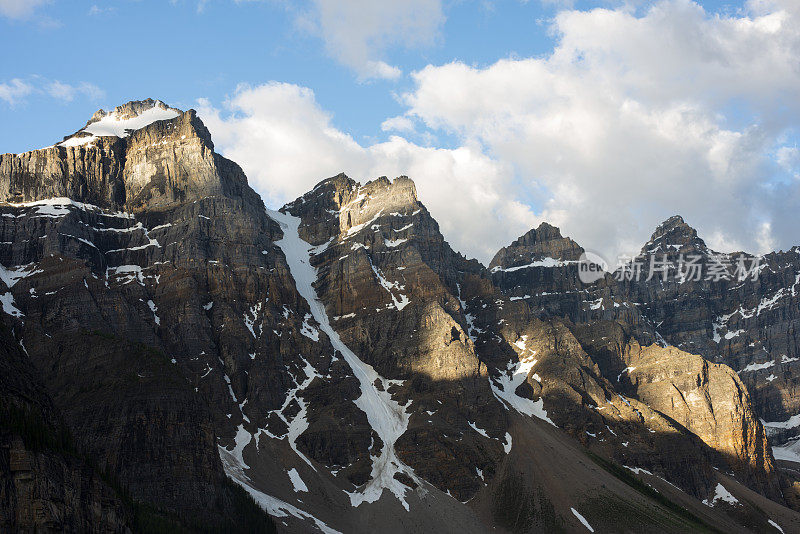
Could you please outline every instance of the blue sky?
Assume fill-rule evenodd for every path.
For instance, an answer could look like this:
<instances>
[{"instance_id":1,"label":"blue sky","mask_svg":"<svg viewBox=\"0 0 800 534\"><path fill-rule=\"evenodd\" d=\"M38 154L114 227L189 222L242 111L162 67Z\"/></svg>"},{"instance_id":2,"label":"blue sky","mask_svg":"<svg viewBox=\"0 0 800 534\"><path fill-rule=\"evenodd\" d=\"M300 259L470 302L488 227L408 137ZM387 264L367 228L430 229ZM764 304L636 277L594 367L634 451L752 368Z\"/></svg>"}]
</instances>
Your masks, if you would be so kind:
<instances>
[{"instance_id":1,"label":"blue sky","mask_svg":"<svg viewBox=\"0 0 800 534\"><path fill-rule=\"evenodd\" d=\"M96 108L108 108L129 100L152 97L182 108L193 107L198 97L221 101L241 83L257 84L273 80L312 87L320 104L334 114L334 124L360 138L385 138L379 127L384 118L403 112L393 94L409 86L407 79L360 81L354 71L333 59L320 38L296 24L296 10L308 9L303 4L291 9L279 1L250 2L210 1L202 4L189 0L175 2L122 0L105 2L60 1L42 5L29 17L21 19L0 18L0 44L3 51L0 83L17 77L36 86L55 81L76 85L88 81L103 91L100 97L75 96L73 100L53 98L46 94L32 94L14 105L0 101L0 120L15 127L0 131L0 150L11 153L48 145L81 126ZM387 51L387 60L407 73L431 63L443 63L456 59L471 63L485 64L510 55L539 55L552 49L552 38L537 20L552 16L555 8L535 2L507 2L500 6L487 2L452 2L441 34L430 47L407 49L399 47Z\"/></svg>"},{"instance_id":2,"label":"blue sky","mask_svg":"<svg viewBox=\"0 0 800 534\"><path fill-rule=\"evenodd\" d=\"M46 94L33 94L16 103L0 102L0 122L15 125L0 131L0 152L18 152L50 144L83 125L95 109L113 107L128 100L153 97L183 108L193 107L200 96L220 102L241 83L257 84L273 80L301 85L314 89L319 103L334 114L335 125L363 139L385 138L379 127L385 118L402 112L402 107L392 95L408 87L408 77L394 81L376 80L365 82L330 55L321 39L296 23L296 13L310 7L301 3L291 8L279 0L240 2L224 0L133 1L62 1L47 2L22 19L0 18L0 47L2 51L0 83L19 78L38 87L56 81L78 86L81 82L95 84L103 93L92 97L76 96L71 100L54 98ZM448 1L446 20L432 47L394 47L385 53L389 63L400 66L406 74L425 66L459 60L469 64L487 65L503 57L545 55L555 44L545 22L557 13L559 4L535 1ZM703 1L707 9L725 12L740 9L741 2ZM606 7L609 1L584 1L574 3L579 8Z\"/></svg>"},{"instance_id":3,"label":"blue sky","mask_svg":"<svg viewBox=\"0 0 800 534\"><path fill-rule=\"evenodd\" d=\"M800 156L796 142L798 73L800 11L792 0L708 1L675 0L529 1L410 0L403 3L359 0L137 1L0 0L0 152L17 152L50 145L83 126L94 110L152 96L180 108L198 107L221 152L238 161L269 205L289 200L323 178L344 169L362 181L380 174L410 174L453 246L481 259L543 219L554 222L587 246L611 255L636 248L660 220L680 212L718 249L760 251L797 245Z\"/></svg>"}]
</instances>

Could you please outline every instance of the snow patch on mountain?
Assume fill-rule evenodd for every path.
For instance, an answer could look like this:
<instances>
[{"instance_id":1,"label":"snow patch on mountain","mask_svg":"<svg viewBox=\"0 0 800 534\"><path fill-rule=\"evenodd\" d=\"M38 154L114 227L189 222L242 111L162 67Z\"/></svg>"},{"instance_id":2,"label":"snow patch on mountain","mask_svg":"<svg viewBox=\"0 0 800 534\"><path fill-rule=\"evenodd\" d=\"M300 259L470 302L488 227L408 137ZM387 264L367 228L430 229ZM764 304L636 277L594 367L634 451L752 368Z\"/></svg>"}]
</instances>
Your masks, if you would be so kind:
<instances>
[{"instance_id":1,"label":"snow patch on mountain","mask_svg":"<svg viewBox=\"0 0 800 534\"><path fill-rule=\"evenodd\" d=\"M52 198L35 201L18 203L7 203L7 205L16 208L37 208L33 216L56 218L62 217L70 213L70 209L73 208L88 211L102 212L103 215L120 218L132 219L134 216L124 212L107 212L101 208L91 204L79 202L65 197L56 197ZM21 217L28 214L10 215L12 214L4 214L4 216L15 217Z\"/></svg>"},{"instance_id":2,"label":"snow patch on mountain","mask_svg":"<svg viewBox=\"0 0 800 534\"><path fill-rule=\"evenodd\" d=\"M157 316L157 311L158 309L153 300L148 300L147 302L148 306L153 314L155 324L160 326L160 319L158 315Z\"/></svg>"},{"instance_id":3,"label":"snow patch on mountain","mask_svg":"<svg viewBox=\"0 0 800 534\"><path fill-rule=\"evenodd\" d=\"M781 446L775 446L771 448L775 459L795 462L800 463L800 441L793 441Z\"/></svg>"},{"instance_id":4,"label":"snow patch on mountain","mask_svg":"<svg viewBox=\"0 0 800 534\"><path fill-rule=\"evenodd\" d=\"M332 344L344 357L360 384L361 394L355 403L366 415L371 426L378 434L384 445L379 455L372 457L371 480L356 492L347 492L354 508L364 502L376 502L386 489L393 493L405 508L410 509L405 497L410 488L399 482L394 475L402 472L418 481L412 470L397 457L394 447L395 442L407 429L409 417L405 407L395 401L387 390L396 382L383 378L369 365L360 360L341 339L332 326L323 303L319 299L313 284L316 280L317 273L310 260L312 246L300 238L298 231L301 220L296 217L276 211L268 211L269 216L279 223L284 233L284 238L276 243L284 253L299 294L306 300L320 329L328 335ZM376 381L382 385L380 389L375 386Z\"/></svg>"},{"instance_id":5,"label":"snow patch on mountain","mask_svg":"<svg viewBox=\"0 0 800 534\"><path fill-rule=\"evenodd\" d=\"M540 260L534 261L528 264L513 267L505 268L498 266L492 267L491 272L513 272L525 269L537 267L547 267L545 268L562 267L571 264L577 264L577 261L569 261L554 259L556 258L547 257Z\"/></svg>"},{"instance_id":6,"label":"snow patch on mountain","mask_svg":"<svg viewBox=\"0 0 800 534\"><path fill-rule=\"evenodd\" d=\"M301 326L301 334L307 337L316 342L319 341L319 331L310 324L308 320L312 318L312 314L306 314L303 322Z\"/></svg>"},{"instance_id":7,"label":"snow patch on mountain","mask_svg":"<svg viewBox=\"0 0 800 534\"><path fill-rule=\"evenodd\" d=\"M31 263L26 265L5 268L1 263L0 266L0 278L10 290L20 279L45 271L36 268L36 264Z\"/></svg>"},{"instance_id":8,"label":"snow patch on mountain","mask_svg":"<svg viewBox=\"0 0 800 534\"><path fill-rule=\"evenodd\" d=\"M22 312L14 306L14 298L11 292L7 292L4 294L0 295L0 304L2 304L2 308L5 313L18 318L24 316Z\"/></svg>"},{"instance_id":9,"label":"snow patch on mountain","mask_svg":"<svg viewBox=\"0 0 800 534\"><path fill-rule=\"evenodd\" d=\"M578 511L573 508L571 508L571 510L573 514L590 532L594 532L594 530L588 522Z\"/></svg>"},{"instance_id":10,"label":"snow patch on mountain","mask_svg":"<svg viewBox=\"0 0 800 534\"><path fill-rule=\"evenodd\" d=\"M719 482L716 487L714 496L710 499L705 499L701 502L706 505L712 507L720 500L732 505L740 504L738 500Z\"/></svg>"},{"instance_id":11,"label":"snow patch on mountain","mask_svg":"<svg viewBox=\"0 0 800 534\"><path fill-rule=\"evenodd\" d=\"M513 409L522 414L541 419L555 426L554 422L549 418L543 406L543 397L535 401L521 397L516 394L516 389L526 380L537 360L533 358L535 351L531 351L531 355L525 356L521 355L519 361L510 361L506 370L501 372L496 378L489 378L491 388L495 397L508 407ZM525 336L514 343L525 353Z\"/></svg>"},{"instance_id":12,"label":"snow patch on mountain","mask_svg":"<svg viewBox=\"0 0 800 534\"><path fill-rule=\"evenodd\" d=\"M308 488L300 476L296 468L291 468L287 473L293 486L295 492L308 492Z\"/></svg>"},{"instance_id":13,"label":"snow patch on mountain","mask_svg":"<svg viewBox=\"0 0 800 534\"><path fill-rule=\"evenodd\" d=\"M410 300L405 294L399 292L400 291L405 289L405 286L400 284L399 282L389 282L378 268L373 264L372 259L369 255L367 255L372 269L379 283L389 294L392 300L394 306L398 311L402 311L405 306L409 304ZM396 297L393 291L394 290L398 291L398 293L399 297Z\"/></svg>"},{"instance_id":14,"label":"snow patch on mountain","mask_svg":"<svg viewBox=\"0 0 800 534\"><path fill-rule=\"evenodd\" d=\"M770 428L788 429L793 428L800 426L800 414L790 417L787 421L779 422L768 422L763 420L761 421L763 426Z\"/></svg>"},{"instance_id":15,"label":"snow patch on mountain","mask_svg":"<svg viewBox=\"0 0 800 534\"><path fill-rule=\"evenodd\" d=\"M740 372L751 372L766 369L771 367L775 365L775 360L762 363L752 363L743 368Z\"/></svg>"},{"instance_id":16,"label":"snow patch on mountain","mask_svg":"<svg viewBox=\"0 0 800 534\"><path fill-rule=\"evenodd\" d=\"M246 475L244 470L248 467L241 458L241 451L237 454L219 446L218 450L226 475L245 490L266 512L275 517L286 517L290 515L302 520L310 521L324 534L343 534L328 526L325 522L302 510L275 497L269 495L255 488L250 478Z\"/></svg>"}]
</instances>

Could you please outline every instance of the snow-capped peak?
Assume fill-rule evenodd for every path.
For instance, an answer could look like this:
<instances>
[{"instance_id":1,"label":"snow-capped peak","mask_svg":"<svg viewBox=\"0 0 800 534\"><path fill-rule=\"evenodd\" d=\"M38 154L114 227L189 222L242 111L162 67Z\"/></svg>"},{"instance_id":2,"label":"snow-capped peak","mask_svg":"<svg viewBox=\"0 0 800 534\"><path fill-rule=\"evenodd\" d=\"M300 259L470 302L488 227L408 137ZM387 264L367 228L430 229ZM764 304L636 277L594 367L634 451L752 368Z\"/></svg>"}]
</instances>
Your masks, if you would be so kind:
<instances>
[{"instance_id":1,"label":"snow-capped peak","mask_svg":"<svg viewBox=\"0 0 800 534\"><path fill-rule=\"evenodd\" d=\"M181 111L169 107L161 101L146 100L133 102L120 106L108 113L101 109L96 113L85 127L58 145L67 147L91 144L96 137L113 136L123 138L128 136L133 131L139 130L157 121L173 119L179 115Z\"/></svg>"}]
</instances>

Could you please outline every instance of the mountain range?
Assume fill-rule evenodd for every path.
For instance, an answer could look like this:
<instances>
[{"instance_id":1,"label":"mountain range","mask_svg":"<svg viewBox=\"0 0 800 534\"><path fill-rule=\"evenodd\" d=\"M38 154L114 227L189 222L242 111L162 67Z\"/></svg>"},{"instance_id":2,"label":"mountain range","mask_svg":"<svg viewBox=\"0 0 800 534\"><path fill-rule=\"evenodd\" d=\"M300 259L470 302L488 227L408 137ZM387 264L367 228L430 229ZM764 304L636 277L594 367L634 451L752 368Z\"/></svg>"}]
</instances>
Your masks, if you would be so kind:
<instances>
[{"instance_id":1,"label":"mountain range","mask_svg":"<svg viewBox=\"0 0 800 534\"><path fill-rule=\"evenodd\" d=\"M320 181L312 190L275 211L266 208L238 165L215 152L210 133L193 110L183 111L150 99L95 113L83 128L46 148L0 158L0 531L107 532L800 532L800 339L800 247L761 256L715 253L679 215L660 224L636 258L588 283L580 275L586 250L546 222L498 251L487 267L452 250L407 176L359 183L343 174ZM687 276L681 265L687 257L705 266L748 264L748 276ZM652 275L654 257L668 267ZM638 264L645 276L626 276Z\"/></svg>"}]
</instances>

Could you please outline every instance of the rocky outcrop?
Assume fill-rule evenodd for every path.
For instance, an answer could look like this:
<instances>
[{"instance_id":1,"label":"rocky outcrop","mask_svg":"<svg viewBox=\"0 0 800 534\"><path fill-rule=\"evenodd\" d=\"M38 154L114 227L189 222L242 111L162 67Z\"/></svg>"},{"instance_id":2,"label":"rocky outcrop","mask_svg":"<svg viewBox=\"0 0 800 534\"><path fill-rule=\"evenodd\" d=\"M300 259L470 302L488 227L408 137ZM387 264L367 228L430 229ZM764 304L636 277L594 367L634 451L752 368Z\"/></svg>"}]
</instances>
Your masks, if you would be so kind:
<instances>
[{"instance_id":1,"label":"rocky outcrop","mask_svg":"<svg viewBox=\"0 0 800 534\"><path fill-rule=\"evenodd\" d=\"M21 154L5 154L0 157L0 199L9 202L25 202L49 198L64 197L110 209L136 212L145 209L161 209L207 196L249 197L248 201L260 203L256 195L247 185L245 176L237 165L214 153L209 132L198 118L194 110L183 112L173 110L173 118L154 121L134 130L124 130L124 137L112 135L69 137L63 142L47 148ZM98 119L107 119L111 126L122 124L138 110L159 109L152 100L122 106L107 114L100 109L86 127L97 124ZM69 144L71 139L90 139L82 144Z\"/></svg>"},{"instance_id":2,"label":"rocky outcrop","mask_svg":"<svg viewBox=\"0 0 800 534\"><path fill-rule=\"evenodd\" d=\"M626 352L629 371L626 375L639 399L677 422L697 436L713 450L727 457L733 471L748 473L750 480L755 480L768 495L780 497L776 487L769 488L771 478L774 486L774 469L762 426L753 411L749 395L744 385L735 373L725 365L711 363L699 356L686 353L673 347L660 347L656 345L641 348L634 343Z\"/></svg>"},{"instance_id":3,"label":"rocky outcrop","mask_svg":"<svg viewBox=\"0 0 800 534\"><path fill-rule=\"evenodd\" d=\"M663 347L656 345L642 346L618 323L599 323L578 328L587 352L594 354L604 375L617 382L619 391L626 396L637 399L701 440L712 454L712 463L728 471L736 472L751 485L772 498L781 499L774 464L763 428L754 412L749 393L737 374L725 365L712 363L698 355L692 355L674 347Z\"/></svg>"},{"instance_id":4,"label":"rocky outcrop","mask_svg":"<svg viewBox=\"0 0 800 534\"><path fill-rule=\"evenodd\" d=\"M558 262L576 262L585 251L575 242L569 238L562 237L559 229L543 221L538 228L530 230L507 247L501 248L490 262L488 269L493 270L498 267L505 270L539 261L544 262L549 258Z\"/></svg>"},{"instance_id":5,"label":"rocky outcrop","mask_svg":"<svg viewBox=\"0 0 800 534\"><path fill-rule=\"evenodd\" d=\"M531 309L536 311L541 316L560 316L567 315L577 320L586 313L584 309L590 309L585 303L589 301L589 293L580 281L578 275L578 261L584 251L579 245L569 238L562 237L558 229L546 223L542 223L537 229L533 229L508 246L503 248L494 256L489 265L493 283L511 298L526 301Z\"/></svg>"}]
</instances>

